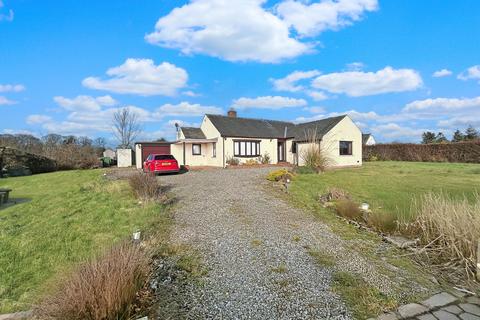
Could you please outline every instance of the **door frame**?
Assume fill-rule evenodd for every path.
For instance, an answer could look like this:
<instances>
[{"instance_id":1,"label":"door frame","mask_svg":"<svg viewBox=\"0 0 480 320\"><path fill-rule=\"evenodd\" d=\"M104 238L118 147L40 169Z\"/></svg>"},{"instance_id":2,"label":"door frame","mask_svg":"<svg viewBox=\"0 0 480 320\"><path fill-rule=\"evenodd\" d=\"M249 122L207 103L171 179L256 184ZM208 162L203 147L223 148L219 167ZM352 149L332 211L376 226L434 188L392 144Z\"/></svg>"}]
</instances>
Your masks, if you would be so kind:
<instances>
[{"instance_id":1,"label":"door frame","mask_svg":"<svg viewBox=\"0 0 480 320\"><path fill-rule=\"evenodd\" d=\"M282 162L286 162L286 140L278 140L277 143L277 163Z\"/></svg>"}]
</instances>

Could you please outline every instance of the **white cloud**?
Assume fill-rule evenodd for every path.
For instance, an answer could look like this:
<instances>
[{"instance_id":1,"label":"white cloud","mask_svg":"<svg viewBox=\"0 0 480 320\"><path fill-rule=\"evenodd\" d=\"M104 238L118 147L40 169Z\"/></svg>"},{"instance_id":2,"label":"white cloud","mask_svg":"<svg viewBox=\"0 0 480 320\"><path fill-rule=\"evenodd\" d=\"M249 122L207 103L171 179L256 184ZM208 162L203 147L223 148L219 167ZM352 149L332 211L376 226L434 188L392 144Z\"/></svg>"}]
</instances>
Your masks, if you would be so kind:
<instances>
[{"instance_id":1,"label":"white cloud","mask_svg":"<svg viewBox=\"0 0 480 320\"><path fill-rule=\"evenodd\" d=\"M323 92L319 91L315 91L309 90L311 91L307 91L307 95L311 97L313 100L318 101L322 101L328 99L328 96Z\"/></svg>"},{"instance_id":2,"label":"white cloud","mask_svg":"<svg viewBox=\"0 0 480 320\"><path fill-rule=\"evenodd\" d=\"M451 71L447 69L440 69L442 70L435 71L432 75L432 76L437 78L442 77L444 77L452 75L452 71Z\"/></svg>"},{"instance_id":3,"label":"white cloud","mask_svg":"<svg viewBox=\"0 0 480 320\"><path fill-rule=\"evenodd\" d=\"M233 101L232 107L239 109L255 108L260 109L273 109L271 110L293 107L299 107L307 105L307 102L303 99L298 99L286 97L278 96L263 96L261 97L251 98L247 98L243 97Z\"/></svg>"},{"instance_id":4,"label":"white cloud","mask_svg":"<svg viewBox=\"0 0 480 320\"><path fill-rule=\"evenodd\" d=\"M2 0L0 0L0 22L2 21L6 21L10 22L13 21L14 17L14 13L12 9L10 9L9 8L8 13L4 14L5 13L1 13L1 11L4 6L4 4Z\"/></svg>"},{"instance_id":5,"label":"white cloud","mask_svg":"<svg viewBox=\"0 0 480 320\"><path fill-rule=\"evenodd\" d=\"M188 79L188 75L185 70L167 62L157 65L150 59L136 59L128 58L122 65L108 69L106 73L111 78L103 80L97 77L88 77L81 82L84 86L92 89L103 90L124 94L136 94L146 96L159 95L172 96L176 94L177 90L186 86Z\"/></svg>"},{"instance_id":6,"label":"white cloud","mask_svg":"<svg viewBox=\"0 0 480 320\"><path fill-rule=\"evenodd\" d=\"M281 2L276 9L279 14L289 26L293 27L300 36L315 36L326 30L337 30L343 27L350 25L355 21L360 20L364 12L377 10L378 6L377 0L346 0L330 1L326 0L314 3L309 3L304 1L289 0Z\"/></svg>"},{"instance_id":7,"label":"white cloud","mask_svg":"<svg viewBox=\"0 0 480 320\"><path fill-rule=\"evenodd\" d=\"M56 103L63 108L70 111L77 111L81 110L90 111L97 111L101 110L102 106L113 106L118 103L112 97L108 95L94 98L94 97L84 95L80 95L72 99L66 98L61 96L57 96L53 98Z\"/></svg>"},{"instance_id":8,"label":"white cloud","mask_svg":"<svg viewBox=\"0 0 480 320\"><path fill-rule=\"evenodd\" d=\"M420 140L421 136L423 132L431 130L432 129L418 128L414 128L406 126L402 126L396 123L387 123L389 124L384 124L376 126L371 127L373 133L382 135L384 137L392 139L415 140Z\"/></svg>"},{"instance_id":9,"label":"white cloud","mask_svg":"<svg viewBox=\"0 0 480 320\"><path fill-rule=\"evenodd\" d=\"M395 92L401 92L415 90L422 86L422 79L417 71L410 69L394 69L391 67L386 67L376 72L370 72L352 71L332 73L319 76L312 81L312 87L325 90L334 93L343 93L353 97L365 96L372 95Z\"/></svg>"},{"instance_id":10,"label":"white cloud","mask_svg":"<svg viewBox=\"0 0 480 320\"><path fill-rule=\"evenodd\" d=\"M323 113L325 112L325 108L323 107L316 106L312 107L308 107L303 109L310 112L311 113L316 113L314 114Z\"/></svg>"},{"instance_id":11,"label":"white cloud","mask_svg":"<svg viewBox=\"0 0 480 320\"><path fill-rule=\"evenodd\" d=\"M348 71L359 71L363 70L365 66L364 63L360 62L353 62L346 65L347 72Z\"/></svg>"},{"instance_id":12,"label":"white cloud","mask_svg":"<svg viewBox=\"0 0 480 320\"><path fill-rule=\"evenodd\" d=\"M41 124L52 121L52 119L50 116L35 114L31 115L29 115L26 120L27 124Z\"/></svg>"},{"instance_id":13,"label":"white cloud","mask_svg":"<svg viewBox=\"0 0 480 320\"><path fill-rule=\"evenodd\" d=\"M269 79L273 84L275 90L279 91L283 91L296 92L304 89L304 86L296 85L299 80L309 79L318 75L320 75L320 72L316 70L312 70L310 71L295 71L283 78L277 79Z\"/></svg>"},{"instance_id":14,"label":"white cloud","mask_svg":"<svg viewBox=\"0 0 480 320\"><path fill-rule=\"evenodd\" d=\"M25 88L23 85L19 84L3 84L5 85L0 84L0 92L20 92L25 90Z\"/></svg>"},{"instance_id":15,"label":"white cloud","mask_svg":"<svg viewBox=\"0 0 480 320\"><path fill-rule=\"evenodd\" d=\"M196 93L190 90L188 90L183 92L182 93L182 94L190 97L197 97L202 95L197 93Z\"/></svg>"},{"instance_id":16,"label":"white cloud","mask_svg":"<svg viewBox=\"0 0 480 320\"><path fill-rule=\"evenodd\" d=\"M473 98L437 98L433 99L417 100L407 104L402 111L434 111L432 110L439 111L437 110L451 111L469 108L480 108L480 97Z\"/></svg>"},{"instance_id":17,"label":"white cloud","mask_svg":"<svg viewBox=\"0 0 480 320\"><path fill-rule=\"evenodd\" d=\"M377 8L377 0L341 0L336 2L324 0L318 3L307 5L299 1L284 1L273 8L263 8L267 0L193 0L187 4L172 11L158 20L154 31L145 37L149 43L164 47L178 49L185 54L204 54L232 61L253 61L273 63L292 58L312 51L314 43L301 41L301 37L315 35L327 29L336 30L359 19L364 11L371 11ZM292 29L296 31L297 38L291 33Z\"/></svg>"},{"instance_id":18,"label":"white cloud","mask_svg":"<svg viewBox=\"0 0 480 320\"><path fill-rule=\"evenodd\" d=\"M12 105L17 103L16 101L10 100L7 98L3 96L0 96L0 105Z\"/></svg>"},{"instance_id":19,"label":"white cloud","mask_svg":"<svg viewBox=\"0 0 480 320\"><path fill-rule=\"evenodd\" d=\"M154 114L155 118L159 119L163 118L167 116L198 116L206 114L219 114L223 113L222 109L217 107L211 106L203 106L199 104L191 104L187 102L182 102L175 105L171 104L167 104L163 105L156 110Z\"/></svg>"},{"instance_id":20,"label":"white cloud","mask_svg":"<svg viewBox=\"0 0 480 320\"><path fill-rule=\"evenodd\" d=\"M458 79L466 81L466 80L470 80L472 79L476 80L480 80L480 65L476 65L469 68L460 74L458 75Z\"/></svg>"}]
</instances>

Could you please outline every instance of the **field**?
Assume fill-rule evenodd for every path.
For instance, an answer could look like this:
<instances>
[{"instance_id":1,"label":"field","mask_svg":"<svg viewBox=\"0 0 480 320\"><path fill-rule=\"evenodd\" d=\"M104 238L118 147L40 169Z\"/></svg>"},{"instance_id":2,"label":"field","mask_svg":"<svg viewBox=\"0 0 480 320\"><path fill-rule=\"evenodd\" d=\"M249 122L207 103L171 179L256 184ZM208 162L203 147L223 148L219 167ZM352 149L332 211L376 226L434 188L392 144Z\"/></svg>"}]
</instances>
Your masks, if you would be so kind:
<instances>
[{"instance_id":1,"label":"field","mask_svg":"<svg viewBox=\"0 0 480 320\"><path fill-rule=\"evenodd\" d=\"M329 187L336 187L346 190L358 202L368 202L374 211L390 214L409 220L413 213L411 209L413 199L418 199L423 194L430 191L443 193L448 196L460 199L464 197L473 200L476 193L480 193L480 164L440 163L410 162L393 162L367 162L360 168L343 169L331 171L321 174L306 174L298 175L291 186L291 192L295 199L307 206L314 206L318 200L318 196Z\"/></svg>"},{"instance_id":2,"label":"field","mask_svg":"<svg viewBox=\"0 0 480 320\"><path fill-rule=\"evenodd\" d=\"M154 228L160 232L165 231L169 224L168 209L157 204L143 205L138 203L126 181L109 181L103 177L103 170L86 170L84 171L66 171L23 177L0 179L0 187L8 187L13 189L12 198L22 198L21 203L0 210L0 313L27 309L58 275L67 272L76 263L93 256L116 241L131 236L132 232L138 229Z\"/></svg>"}]
</instances>

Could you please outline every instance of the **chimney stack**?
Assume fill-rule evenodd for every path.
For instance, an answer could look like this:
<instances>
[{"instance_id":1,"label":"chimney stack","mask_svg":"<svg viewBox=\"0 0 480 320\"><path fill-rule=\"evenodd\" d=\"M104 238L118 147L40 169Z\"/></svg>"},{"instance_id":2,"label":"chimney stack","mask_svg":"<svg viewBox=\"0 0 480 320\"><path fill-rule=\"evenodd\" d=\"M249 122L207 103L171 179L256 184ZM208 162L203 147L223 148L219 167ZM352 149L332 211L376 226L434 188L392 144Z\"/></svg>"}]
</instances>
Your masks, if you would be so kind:
<instances>
[{"instance_id":1,"label":"chimney stack","mask_svg":"<svg viewBox=\"0 0 480 320\"><path fill-rule=\"evenodd\" d=\"M237 116L237 112L234 108L230 108L230 109L227 113L228 117L232 118L236 118Z\"/></svg>"}]
</instances>

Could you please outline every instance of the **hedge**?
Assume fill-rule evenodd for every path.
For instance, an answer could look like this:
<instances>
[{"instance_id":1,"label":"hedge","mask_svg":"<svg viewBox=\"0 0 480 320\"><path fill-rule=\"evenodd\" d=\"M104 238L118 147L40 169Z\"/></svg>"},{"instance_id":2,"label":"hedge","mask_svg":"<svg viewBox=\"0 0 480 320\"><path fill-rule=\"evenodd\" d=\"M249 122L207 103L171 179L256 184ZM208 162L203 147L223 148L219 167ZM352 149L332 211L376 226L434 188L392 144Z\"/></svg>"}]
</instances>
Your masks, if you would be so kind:
<instances>
[{"instance_id":1,"label":"hedge","mask_svg":"<svg viewBox=\"0 0 480 320\"><path fill-rule=\"evenodd\" d=\"M40 173L51 172L57 170L57 165L55 161L51 159L41 156L28 153L22 151L7 147L0 147L0 170L6 170L7 175L15 176L16 175L22 175L28 173L35 174Z\"/></svg>"},{"instance_id":2,"label":"hedge","mask_svg":"<svg viewBox=\"0 0 480 320\"><path fill-rule=\"evenodd\" d=\"M471 142L448 143L430 144L380 144L363 147L363 157L364 161L380 160L385 161L391 160L396 161L408 161L431 162L450 162L473 163L480 163L480 141L473 141Z\"/></svg>"}]
</instances>

